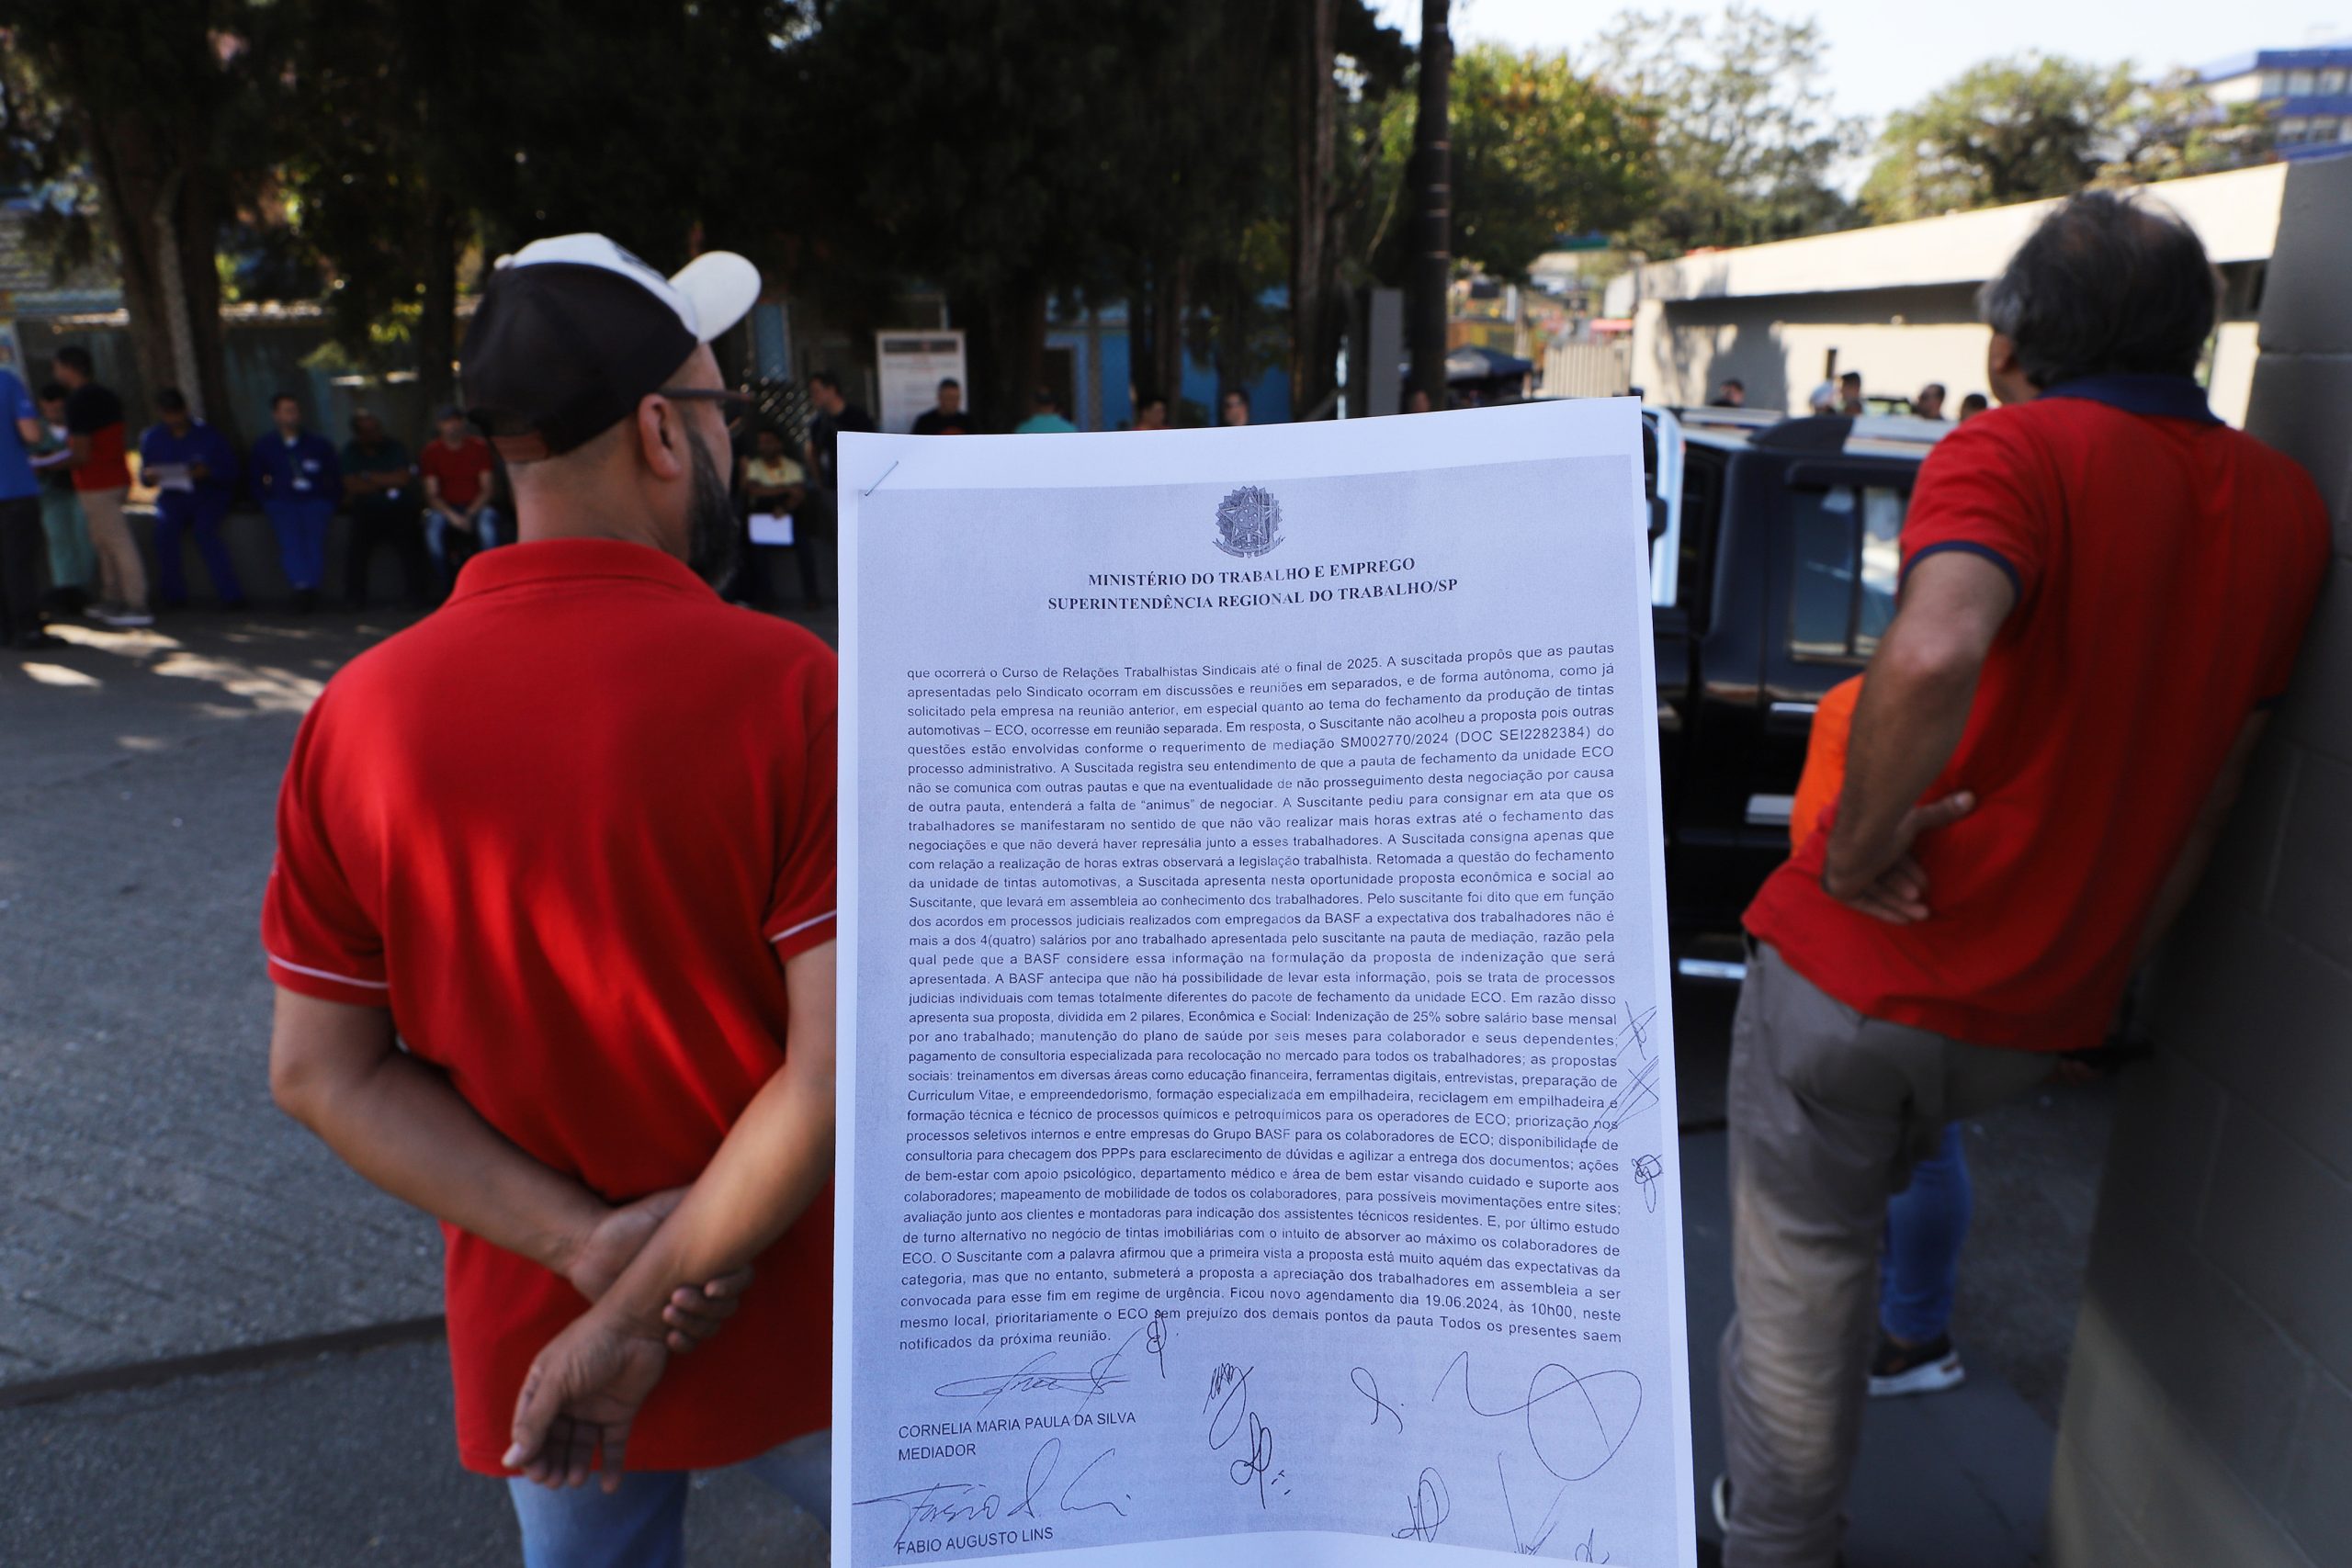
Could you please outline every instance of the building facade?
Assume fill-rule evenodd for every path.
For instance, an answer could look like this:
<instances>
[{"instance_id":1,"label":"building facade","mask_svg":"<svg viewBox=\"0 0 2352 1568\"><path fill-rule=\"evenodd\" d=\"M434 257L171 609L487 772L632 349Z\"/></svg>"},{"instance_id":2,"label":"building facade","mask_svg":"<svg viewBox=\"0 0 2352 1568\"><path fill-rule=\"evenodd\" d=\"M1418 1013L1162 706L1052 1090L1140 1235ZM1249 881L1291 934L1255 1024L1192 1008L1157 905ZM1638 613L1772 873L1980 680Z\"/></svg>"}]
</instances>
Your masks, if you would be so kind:
<instances>
[{"instance_id":1,"label":"building facade","mask_svg":"<svg viewBox=\"0 0 2352 1568\"><path fill-rule=\"evenodd\" d=\"M2352 150L2352 38L2304 48L2257 51L2212 63L2199 73L2200 82L2219 105L2259 103L2275 128L2277 145L2282 156L2291 160Z\"/></svg>"},{"instance_id":2,"label":"building facade","mask_svg":"<svg viewBox=\"0 0 2352 1568\"><path fill-rule=\"evenodd\" d=\"M1804 412L1814 388L1849 370L1861 373L1866 396L1907 399L1931 380L1947 388L1949 411L1968 392L1988 390L1984 367L1988 332L1978 320L1974 296L2056 203L2041 201L1680 257L1640 266L1610 283L1608 315L1634 318L1631 380L1649 402L1697 406L1727 377L1743 380L1749 406ZM2246 418L2265 273L2278 236L2290 164L2271 164L2166 182L2150 193L2195 228L2226 282L2222 316L2202 372L2215 412L2235 425Z\"/></svg>"}]
</instances>

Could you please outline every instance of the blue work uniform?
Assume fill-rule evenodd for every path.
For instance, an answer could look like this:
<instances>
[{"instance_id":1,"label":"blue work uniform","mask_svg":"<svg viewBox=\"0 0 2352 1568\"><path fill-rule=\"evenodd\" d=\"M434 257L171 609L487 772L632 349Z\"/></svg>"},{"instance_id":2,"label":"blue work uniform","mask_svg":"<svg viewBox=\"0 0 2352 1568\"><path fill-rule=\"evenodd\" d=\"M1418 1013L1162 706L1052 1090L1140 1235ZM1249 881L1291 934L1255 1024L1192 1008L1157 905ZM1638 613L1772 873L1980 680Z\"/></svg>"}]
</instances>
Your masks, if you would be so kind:
<instances>
[{"instance_id":1,"label":"blue work uniform","mask_svg":"<svg viewBox=\"0 0 2352 1568\"><path fill-rule=\"evenodd\" d=\"M149 427L138 442L143 479L156 483L159 468L168 465L203 465L205 477L184 484L167 479L157 498L158 598L167 606L186 604L188 595L184 568L184 540L191 532L217 594L224 605L240 605L245 598L220 530L233 500L239 471L238 458L229 437L202 420L191 420L185 434L176 435L163 423Z\"/></svg>"},{"instance_id":2,"label":"blue work uniform","mask_svg":"<svg viewBox=\"0 0 2352 1568\"><path fill-rule=\"evenodd\" d=\"M327 528L343 494L338 457L334 445L320 434L304 430L289 440L273 430L254 444L251 462L254 488L277 536L285 574L295 591L314 592L322 585Z\"/></svg>"}]
</instances>

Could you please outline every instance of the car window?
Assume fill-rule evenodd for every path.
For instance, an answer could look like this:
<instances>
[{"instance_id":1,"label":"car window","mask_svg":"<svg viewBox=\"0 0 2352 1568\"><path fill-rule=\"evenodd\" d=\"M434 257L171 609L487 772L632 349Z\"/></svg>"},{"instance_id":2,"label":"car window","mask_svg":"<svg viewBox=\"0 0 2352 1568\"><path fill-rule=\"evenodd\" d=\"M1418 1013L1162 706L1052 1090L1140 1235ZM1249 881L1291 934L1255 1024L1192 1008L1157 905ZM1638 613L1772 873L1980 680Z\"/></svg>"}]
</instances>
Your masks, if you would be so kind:
<instances>
[{"instance_id":1,"label":"car window","mask_svg":"<svg viewBox=\"0 0 2352 1568\"><path fill-rule=\"evenodd\" d=\"M1869 658L1894 615L1899 581L1901 526L1908 497L1903 491L1880 486L1838 486L1792 491L1793 518L1789 650L1796 659L1860 660Z\"/></svg>"}]
</instances>

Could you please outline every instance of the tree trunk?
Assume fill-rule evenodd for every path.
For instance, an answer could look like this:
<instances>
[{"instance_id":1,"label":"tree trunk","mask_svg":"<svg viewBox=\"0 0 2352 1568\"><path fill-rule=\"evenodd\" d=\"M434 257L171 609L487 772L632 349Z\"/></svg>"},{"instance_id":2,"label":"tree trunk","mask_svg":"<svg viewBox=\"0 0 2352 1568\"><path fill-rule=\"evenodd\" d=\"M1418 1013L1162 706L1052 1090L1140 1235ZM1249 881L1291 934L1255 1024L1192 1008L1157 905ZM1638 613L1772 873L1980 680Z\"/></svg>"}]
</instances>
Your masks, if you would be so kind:
<instances>
[{"instance_id":1,"label":"tree trunk","mask_svg":"<svg viewBox=\"0 0 2352 1568\"><path fill-rule=\"evenodd\" d=\"M419 394L430 434L430 423L441 408L458 400L453 367L457 353L456 317L458 236L456 212L449 198L436 190L428 199L423 245L424 260L422 298L415 341Z\"/></svg>"},{"instance_id":2,"label":"tree trunk","mask_svg":"<svg viewBox=\"0 0 2352 1568\"><path fill-rule=\"evenodd\" d=\"M1126 332L1128 353L1128 376L1131 409L1138 408L1142 400L1157 391L1160 386L1155 357L1157 335L1153 307L1157 297L1156 281L1147 275L1130 283L1128 297Z\"/></svg>"},{"instance_id":3,"label":"tree trunk","mask_svg":"<svg viewBox=\"0 0 2352 1568\"><path fill-rule=\"evenodd\" d=\"M1154 389L1168 399L1170 424L1177 424L1180 416L1185 370L1185 335L1183 328L1190 262L1173 255L1155 269L1153 319L1155 340L1153 356L1158 384Z\"/></svg>"},{"instance_id":4,"label":"tree trunk","mask_svg":"<svg viewBox=\"0 0 2352 1568\"><path fill-rule=\"evenodd\" d=\"M198 160L211 140L209 99L199 94L166 123L132 86L98 63L96 51L115 47L96 20L81 17L49 38L43 66L60 90L75 103L91 170L118 258L134 360L146 396L164 386L178 386L206 418L235 439L238 427L228 398L220 317L220 282L214 261L221 203L216 175ZM209 70L200 27L188 35L187 70ZM132 422L144 420L133 396Z\"/></svg>"},{"instance_id":5,"label":"tree trunk","mask_svg":"<svg viewBox=\"0 0 2352 1568\"><path fill-rule=\"evenodd\" d=\"M1336 0L1293 0L1296 25L1292 99L1294 198L1292 232L1290 388L1293 417L1306 417L1330 392L1334 360L1329 303L1332 264L1330 239L1336 100L1335 71Z\"/></svg>"},{"instance_id":6,"label":"tree trunk","mask_svg":"<svg viewBox=\"0 0 2352 1568\"><path fill-rule=\"evenodd\" d=\"M1444 407L1446 337L1451 263L1449 100L1452 51L1448 24L1448 0L1423 0L1415 148L1416 227L1412 248L1409 338L1411 349L1413 389L1428 394L1432 409Z\"/></svg>"},{"instance_id":7,"label":"tree trunk","mask_svg":"<svg viewBox=\"0 0 2352 1568\"><path fill-rule=\"evenodd\" d=\"M1030 415L1032 396L1043 378L1047 289L1040 283L1023 280L987 295L951 301L952 317L969 323L968 391L975 415L984 430L1006 431Z\"/></svg>"}]
</instances>

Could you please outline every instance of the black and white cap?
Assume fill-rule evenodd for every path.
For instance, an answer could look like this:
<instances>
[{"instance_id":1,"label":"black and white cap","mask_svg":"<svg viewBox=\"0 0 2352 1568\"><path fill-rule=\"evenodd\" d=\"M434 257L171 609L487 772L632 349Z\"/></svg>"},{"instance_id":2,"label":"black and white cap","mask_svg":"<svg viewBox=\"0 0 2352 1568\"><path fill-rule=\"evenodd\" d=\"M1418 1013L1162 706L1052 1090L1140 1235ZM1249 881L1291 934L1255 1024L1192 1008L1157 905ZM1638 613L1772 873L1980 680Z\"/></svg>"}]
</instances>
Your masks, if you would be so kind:
<instances>
[{"instance_id":1,"label":"black and white cap","mask_svg":"<svg viewBox=\"0 0 2352 1568\"><path fill-rule=\"evenodd\" d=\"M708 343L743 318L759 298L760 276L750 261L731 252L707 252L668 278L606 236L580 233L538 240L501 259L470 323L460 352L460 377L469 414L510 461L526 461L569 452L631 414L643 397L667 384L697 344Z\"/></svg>"}]
</instances>

